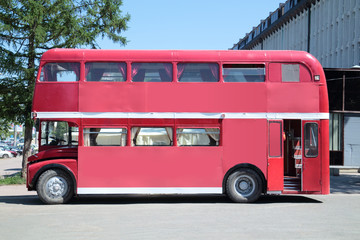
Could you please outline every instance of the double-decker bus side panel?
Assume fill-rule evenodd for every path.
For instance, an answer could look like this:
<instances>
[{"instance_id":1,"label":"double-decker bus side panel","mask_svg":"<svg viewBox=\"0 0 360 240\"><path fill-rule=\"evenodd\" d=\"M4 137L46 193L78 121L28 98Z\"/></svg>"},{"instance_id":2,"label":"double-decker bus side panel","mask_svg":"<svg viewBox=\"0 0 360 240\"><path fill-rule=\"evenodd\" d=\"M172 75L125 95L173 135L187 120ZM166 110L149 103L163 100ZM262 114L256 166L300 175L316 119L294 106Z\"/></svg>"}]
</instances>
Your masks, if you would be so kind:
<instances>
[{"instance_id":1,"label":"double-decker bus side panel","mask_svg":"<svg viewBox=\"0 0 360 240\"><path fill-rule=\"evenodd\" d=\"M224 119L223 121L223 146L224 150L223 159L223 164L224 174L236 166L251 167L260 171L259 174L267 175L267 152L266 148L267 144L267 119Z\"/></svg>"}]
</instances>

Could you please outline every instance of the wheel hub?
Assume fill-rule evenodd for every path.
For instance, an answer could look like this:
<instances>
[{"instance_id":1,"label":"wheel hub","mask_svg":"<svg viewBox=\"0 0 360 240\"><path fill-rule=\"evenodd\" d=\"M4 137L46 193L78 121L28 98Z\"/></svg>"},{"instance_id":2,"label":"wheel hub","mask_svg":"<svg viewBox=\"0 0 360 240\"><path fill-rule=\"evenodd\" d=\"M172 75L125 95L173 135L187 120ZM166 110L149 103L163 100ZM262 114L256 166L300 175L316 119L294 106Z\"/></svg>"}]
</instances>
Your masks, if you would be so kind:
<instances>
[{"instance_id":1,"label":"wheel hub","mask_svg":"<svg viewBox=\"0 0 360 240\"><path fill-rule=\"evenodd\" d=\"M53 177L49 179L46 185L46 190L52 198L53 197L59 197L63 196L66 192L68 188L66 181L61 177L60 177L56 176L58 177Z\"/></svg>"},{"instance_id":2,"label":"wheel hub","mask_svg":"<svg viewBox=\"0 0 360 240\"><path fill-rule=\"evenodd\" d=\"M255 189L255 185L253 179L247 176L240 176L236 181L235 187L237 192L243 196L245 197L251 195L252 193Z\"/></svg>"}]
</instances>

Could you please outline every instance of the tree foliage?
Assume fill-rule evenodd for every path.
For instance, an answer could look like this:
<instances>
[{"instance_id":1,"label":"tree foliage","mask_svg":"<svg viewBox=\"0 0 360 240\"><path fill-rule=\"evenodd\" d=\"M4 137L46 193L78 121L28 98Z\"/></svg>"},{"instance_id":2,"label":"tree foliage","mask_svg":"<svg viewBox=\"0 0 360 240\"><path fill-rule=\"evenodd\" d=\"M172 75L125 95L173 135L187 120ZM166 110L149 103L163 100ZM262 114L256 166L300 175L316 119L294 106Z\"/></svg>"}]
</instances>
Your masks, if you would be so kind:
<instances>
[{"instance_id":1,"label":"tree foliage","mask_svg":"<svg viewBox=\"0 0 360 240\"><path fill-rule=\"evenodd\" d=\"M24 124L27 129L32 128L31 113L31 106L33 90L40 57L47 50L53 48L70 48L85 47L98 48L96 40L100 37L106 37L124 46L128 40L120 34L127 29L127 23L131 17L127 14L123 14L120 8L122 4L122 0L0 0L0 119L0 127L10 121ZM31 130L27 130L25 134L24 152L30 149L31 135ZM24 154L25 162L28 154Z\"/></svg>"}]
</instances>

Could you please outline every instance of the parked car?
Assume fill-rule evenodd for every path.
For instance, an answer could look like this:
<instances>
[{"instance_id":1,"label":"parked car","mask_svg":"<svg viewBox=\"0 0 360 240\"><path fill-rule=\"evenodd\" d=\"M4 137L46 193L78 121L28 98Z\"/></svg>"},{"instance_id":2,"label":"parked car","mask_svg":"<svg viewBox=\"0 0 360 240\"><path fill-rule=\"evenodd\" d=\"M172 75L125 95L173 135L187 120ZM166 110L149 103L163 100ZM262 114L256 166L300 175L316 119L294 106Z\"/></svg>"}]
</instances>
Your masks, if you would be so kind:
<instances>
[{"instance_id":1,"label":"parked car","mask_svg":"<svg viewBox=\"0 0 360 240\"><path fill-rule=\"evenodd\" d=\"M2 158L6 158L13 157L13 154L9 151L5 150L4 148L0 148L0 157Z\"/></svg>"},{"instance_id":2,"label":"parked car","mask_svg":"<svg viewBox=\"0 0 360 240\"><path fill-rule=\"evenodd\" d=\"M22 150L19 148L14 147L10 147L11 152L12 151L15 151L19 156L22 155Z\"/></svg>"},{"instance_id":3,"label":"parked car","mask_svg":"<svg viewBox=\"0 0 360 240\"><path fill-rule=\"evenodd\" d=\"M16 150L12 149L15 147L5 146L0 147L4 150L11 152L14 157L15 157L19 154Z\"/></svg>"}]
</instances>

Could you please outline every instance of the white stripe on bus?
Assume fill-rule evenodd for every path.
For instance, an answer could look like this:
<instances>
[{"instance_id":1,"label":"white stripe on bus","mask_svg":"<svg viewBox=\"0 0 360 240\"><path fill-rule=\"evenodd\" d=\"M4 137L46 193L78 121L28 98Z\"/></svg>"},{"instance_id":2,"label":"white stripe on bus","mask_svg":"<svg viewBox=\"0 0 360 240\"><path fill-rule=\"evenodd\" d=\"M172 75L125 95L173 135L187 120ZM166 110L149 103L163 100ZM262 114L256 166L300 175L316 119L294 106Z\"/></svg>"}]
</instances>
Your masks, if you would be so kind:
<instances>
[{"instance_id":1,"label":"white stripe on bus","mask_svg":"<svg viewBox=\"0 0 360 240\"><path fill-rule=\"evenodd\" d=\"M180 112L182 113L174 112L113 112L37 112L36 117L41 119L72 118L121 118L138 119L142 118L147 119L301 119L306 120L325 119L329 119L329 113L239 113L234 112L230 113L212 113L190 112Z\"/></svg>"},{"instance_id":2,"label":"white stripe on bus","mask_svg":"<svg viewBox=\"0 0 360 240\"><path fill-rule=\"evenodd\" d=\"M222 187L192 187L172 188L168 187L160 188L143 188L139 187L125 188L126 187L120 188L95 188L88 187L84 188L77 188L77 194L86 194L90 195L91 194L222 194Z\"/></svg>"}]
</instances>

